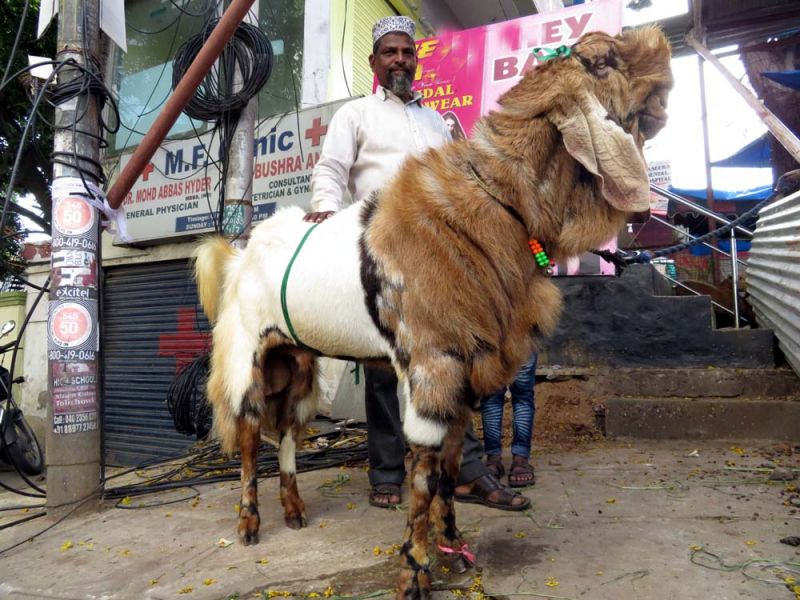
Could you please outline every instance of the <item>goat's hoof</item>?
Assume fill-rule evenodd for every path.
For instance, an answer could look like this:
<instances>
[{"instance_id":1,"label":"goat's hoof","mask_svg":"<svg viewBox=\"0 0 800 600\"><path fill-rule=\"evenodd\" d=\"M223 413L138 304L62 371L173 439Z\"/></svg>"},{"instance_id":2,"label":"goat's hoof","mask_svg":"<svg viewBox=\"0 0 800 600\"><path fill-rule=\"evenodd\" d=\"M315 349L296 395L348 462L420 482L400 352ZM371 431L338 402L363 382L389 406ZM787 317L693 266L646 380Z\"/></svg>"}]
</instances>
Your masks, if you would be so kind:
<instances>
[{"instance_id":1,"label":"goat's hoof","mask_svg":"<svg viewBox=\"0 0 800 600\"><path fill-rule=\"evenodd\" d=\"M404 567L401 571L398 589L396 596L396 600L430 600L431 596L431 581L429 576L426 572L421 570L415 571Z\"/></svg>"},{"instance_id":2,"label":"goat's hoof","mask_svg":"<svg viewBox=\"0 0 800 600\"><path fill-rule=\"evenodd\" d=\"M239 537L241 542L244 546L255 545L259 544L259 536L258 531L254 531L250 532L248 531L239 532Z\"/></svg>"},{"instance_id":3,"label":"goat's hoof","mask_svg":"<svg viewBox=\"0 0 800 600\"><path fill-rule=\"evenodd\" d=\"M305 515L301 514L302 515L289 516L285 516L285 522L287 526L291 529L298 530L306 527L308 523Z\"/></svg>"},{"instance_id":4,"label":"goat's hoof","mask_svg":"<svg viewBox=\"0 0 800 600\"><path fill-rule=\"evenodd\" d=\"M242 507L240 511L238 530L238 535L241 542L244 546L258 544L259 536L260 518L256 511L255 513L246 507Z\"/></svg>"}]
</instances>

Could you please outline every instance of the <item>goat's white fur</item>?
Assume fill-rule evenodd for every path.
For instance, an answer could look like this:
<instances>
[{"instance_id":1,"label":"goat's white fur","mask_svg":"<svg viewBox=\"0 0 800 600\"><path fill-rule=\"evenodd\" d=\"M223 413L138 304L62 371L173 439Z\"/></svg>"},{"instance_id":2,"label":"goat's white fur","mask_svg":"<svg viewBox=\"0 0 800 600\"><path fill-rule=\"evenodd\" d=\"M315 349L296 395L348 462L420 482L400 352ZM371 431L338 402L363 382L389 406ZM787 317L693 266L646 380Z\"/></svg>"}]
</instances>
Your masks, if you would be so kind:
<instances>
[{"instance_id":1,"label":"goat's white fur","mask_svg":"<svg viewBox=\"0 0 800 600\"><path fill-rule=\"evenodd\" d=\"M409 442L430 447L435 447L440 446L447 432L447 426L440 422L419 415L410 399L410 393L407 397L406 407L403 426L403 430Z\"/></svg>"},{"instance_id":2,"label":"goat's white fur","mask_svg":"<svg viewBox=\"0 0 800 600\"><path fill-rule=\"evenodd\" d=\"M278 459L279 459L279 466L281 473L293 474L296 473L296 444L291 432L289 432L281 438L280 443Z\"/></svg>"}]
</instances>

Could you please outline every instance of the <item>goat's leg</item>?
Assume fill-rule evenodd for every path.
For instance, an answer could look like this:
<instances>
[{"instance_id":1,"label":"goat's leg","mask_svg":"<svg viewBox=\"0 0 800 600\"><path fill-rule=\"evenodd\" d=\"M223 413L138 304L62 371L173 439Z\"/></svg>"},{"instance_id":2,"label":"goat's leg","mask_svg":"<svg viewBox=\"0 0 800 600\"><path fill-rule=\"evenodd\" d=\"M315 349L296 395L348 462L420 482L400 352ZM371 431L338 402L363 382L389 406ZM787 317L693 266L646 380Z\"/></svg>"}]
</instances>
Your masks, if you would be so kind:
<instances>
[{"instance_id":1,"label":"goat's leg","mask_svg":"<svg viewBox=\"0 0 800 600\"><path fill-rule=\"evenodd\" d=\"M428 353L417 354L411 361L408 376L401 378L411 393L406 409L404 431L412 451L412 467L409 476L411 494L403 554L404 563L400 576L398 600L426 599L430 597L431 580L427 547L430 520L435 520L432 510L432 501L442 484L444 497L453 495L460 456L452 447L449 451L450 457L446 465L451 479L441 482L442 449L448 439L450 446L456 446L466 424L463 420L464 412L461 395L464 388L465 371L463 361L448 353ZM446 515L448 511L445 506L440 512ZM448 512L452 516L452 506ZM408 383L413 380L413 387Z\"/></svg>"},{"instance_id":2,"label":"goat's leg","mask_svg":"<svg viewBox=\"0 0 800 600\"><path fill-rule=\"evenodd\" d=\"M431 521L436 534L435 538L438 549L445 553L445 558L454 572L463 573L472 565L473 560L466 550L464 542L456 524L456 519L454 507L454 494L461 461L464 437L469 415L469 411L465 410L462 418L455 421L449 426L440 454L440 468L441 472L437 489L431 504Z\"/></svg>"},{"instance_id":3,"label":"goat's leg","mask_svg":"<svg viewBox=\"0 0 800 600\"><path fill-rule=\"evenodd\" d=\"M238 421L238 431L241 455L241 475L242 493L239 512L238 533L241 542L245 545L257 544L260 519L258 508L257 487L257 455L260 442L260 422L256 417L249 415L242 415Z\"/></svg>"},{"instance_id":4,"label":"goat's leg","mask_svg":"<svg viewBox=\"0 0 800 600\"><path fill-rule=\"evenodd\" d=\"M307 520L305 512L305 505L298 492L296 477L296 448L301 439L301 433L297 427L291 430L282 432L279 453L280 483L280 499L284 509L284 517L286 525L292 529L299 529L307 526Z\"/></svg>"},{"instance_id":5,"label":"goat's leg","mask_svg":"<svg viewBox=\"0 0 800 600\"><path fill-rule=\"evenodd\" d=\"M412 462L409 478L411 495L404 544L402 548L403 563L400 578L397 600L413 600L430 598L431 578L427 548L428 541L430 505L439 483L439 450L411 443Z\"/></svg>"}]
</instances>

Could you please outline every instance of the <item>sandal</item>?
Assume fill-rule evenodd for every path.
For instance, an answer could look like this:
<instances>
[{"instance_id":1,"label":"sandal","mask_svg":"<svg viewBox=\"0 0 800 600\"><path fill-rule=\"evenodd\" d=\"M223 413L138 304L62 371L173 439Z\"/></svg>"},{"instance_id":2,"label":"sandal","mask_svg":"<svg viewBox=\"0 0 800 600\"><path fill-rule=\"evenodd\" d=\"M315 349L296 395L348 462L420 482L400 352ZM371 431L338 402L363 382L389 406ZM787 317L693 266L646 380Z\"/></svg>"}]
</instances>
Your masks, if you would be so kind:
<instances>
[{"instance_id":1,"label":"sandal","mask_svg":"<svg viewBox=\"0 0 800 600\"><path fill-rule=\"evenodd\" d=\"M513 456L508 478L508 483L511 488L519 488L531 486L535 484L535 474L533 466L529 464L528 459L521 456Z\"/></svg>"},{"instance_id":2,"label":"sandal","mask_svg":"<svg viewBox=\"0 0 800 600\"><path fill-rule=\"evenodd\" d=\"M499 455L488 455L485 462L487 470L491 475L498 479L502 478L505 473L504 467L502 463L502 457Z\"/></svg>"},{"instance_id":3,"label":"sandal","mask_svg":"<svg viewBox=\"0 0 800 600\"><path fill-rule=\"evenodd\" d=\"M531 504L529 499L503 485L496 477L488 473L473 481L469 493L455 493L455 500L466 503L480 504L492 508L509 511L522 511L528 509ZM515 498L524 498L523 502L514 505ZM495 500L489 499L494 494Z\"/></svg>"},{"instance_id":4,"label":"sandal","mask_svg":"<svg viewBox=\"0 0 800 600\"><path fill-rule=\"evenodd\" d=\"M402 503L401 488L400 484L387 482L377 484L373 486L370 492L368 501L370 505L380 508L395 509ZM395 503L389 500L393 495L401 500Z\"/></svg>"}]
</instances>

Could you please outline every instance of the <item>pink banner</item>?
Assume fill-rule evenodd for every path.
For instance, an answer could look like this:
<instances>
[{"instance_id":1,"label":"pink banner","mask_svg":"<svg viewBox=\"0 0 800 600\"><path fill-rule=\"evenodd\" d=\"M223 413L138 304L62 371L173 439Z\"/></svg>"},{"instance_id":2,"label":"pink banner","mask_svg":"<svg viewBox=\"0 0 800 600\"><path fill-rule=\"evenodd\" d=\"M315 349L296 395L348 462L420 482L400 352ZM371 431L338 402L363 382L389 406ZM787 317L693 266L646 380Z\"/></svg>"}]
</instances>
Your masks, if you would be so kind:
<instances>
[{"instance_id":1,"label":"pink banner","mask_svg":"<svg viewBox=\"0 0 800 600\"><path fill-rule=\"evenodd\" d=\"M622 0L597 0L592 3L456 32L444 32L437 37L417 41L418 65L415 86L423 95L425 104L440 113L454 130L454 137L459 137L459 130L468 136L475 122L482 115L497 107L497 100L527 72L539 64L532 50L537 47L552 48L572 44L582 35L591 31L602 31L616 36L622 29Z\"/></svg>"},{"instance_id":2,"label":"pink banner","mask_svg":"<svg viewBox=\"0 0 800 600\"><path fill-rule=\"evenodd\" d=\"M474 124L482 115L482 105L483 85L482 77L484 66L485 28L477 28L458 32L446 32L437 37L417 42L419 60L415 86L423 95L423 103L441 114L448 126L454 139L462 139L468 136Z\"/></svg>"},{"instance_id":3,"label":"pink banner","mask_svg":"<svg viewBox=\"0 0 800 600\"><path fill-rule=\"evenodd\" d=\"M593 31L602 31L612 35L620 34L622 27L622 0L599 0L590 4L578 5L560 10L521 18L479 28L484 29L486 60L484 64L482 113L486 113L496 108L499 97L510 88L526 73L540 63L533 53L534 47L553 48L573 45L581 35Z\"/></svg>"}]
</instances>

